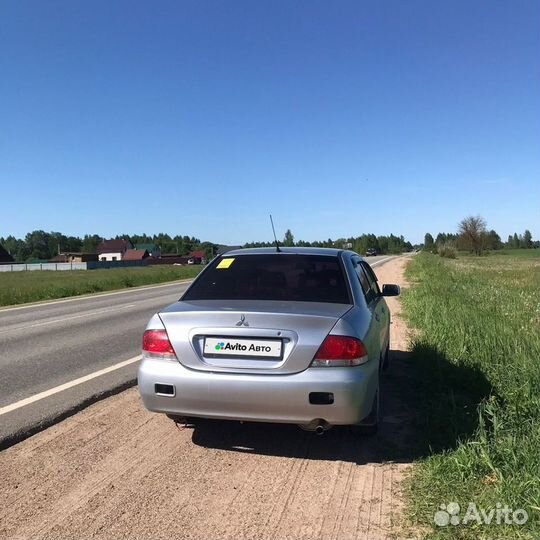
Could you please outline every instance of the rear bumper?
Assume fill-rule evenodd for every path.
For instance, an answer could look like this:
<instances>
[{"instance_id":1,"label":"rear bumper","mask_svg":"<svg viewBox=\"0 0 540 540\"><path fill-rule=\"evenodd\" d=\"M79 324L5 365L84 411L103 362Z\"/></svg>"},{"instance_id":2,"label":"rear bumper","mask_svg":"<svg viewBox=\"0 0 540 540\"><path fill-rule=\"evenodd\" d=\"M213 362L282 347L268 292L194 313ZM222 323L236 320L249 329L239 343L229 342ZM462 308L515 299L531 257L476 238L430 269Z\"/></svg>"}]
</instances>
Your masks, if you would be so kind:
<instances>
[{"instance_id":1,"label":"rear bumper","mask_svg":"<svg viewBox=\"0 0 540 540\"><path fill-rule=\"evenodd\" d=\"M176 361L156 359L143 359L138 372L139 391L145 407L151 411L191 417L300 424L308 424L316 420L323 420L332 425L347 425L358 424L369 414L377 387L378 364L373 361L357 367L335 368L310 368L300 373L285 375L266 375L210 372L187 369ZM323 405L310 403L310 393L333 393L333 403ZM156 391L156 384L174 386L174 396L159 395Z\"/></svg>"}]
</instances>

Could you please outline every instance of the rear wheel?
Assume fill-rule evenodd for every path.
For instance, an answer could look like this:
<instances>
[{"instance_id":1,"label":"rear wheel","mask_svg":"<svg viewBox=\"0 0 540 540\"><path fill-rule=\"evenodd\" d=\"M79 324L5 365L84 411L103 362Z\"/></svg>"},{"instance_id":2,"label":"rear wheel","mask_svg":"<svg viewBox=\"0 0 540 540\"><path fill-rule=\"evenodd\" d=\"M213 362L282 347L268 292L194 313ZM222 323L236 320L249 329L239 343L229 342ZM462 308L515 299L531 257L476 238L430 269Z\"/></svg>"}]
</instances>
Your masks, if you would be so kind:
<instances>
[{"instance_id":1,"label":"rear wheel","mask_svg":"<svg viewBox=\"0 0 540 540\"><path fill-rule=\"evenodd\" d=\"M368 416L364 419L362 423L358 425L350 426L353 433L359 435L366 436L375 435L378 430L379 419L380 401L380 384L374 398L372 407L371 411Z\"/></svg>"},{"instance_id":2,"label":"rear wheel","mask_svg":"<svg viewBox=\"0 0 540 540\"><path fill-rule=\"evenodd\" d=\"M388 345L385 351L385 352L382 363L382 371L386 371L389 367L390 362L389 353L389 345Z\"/></svg>"}]
</instances>

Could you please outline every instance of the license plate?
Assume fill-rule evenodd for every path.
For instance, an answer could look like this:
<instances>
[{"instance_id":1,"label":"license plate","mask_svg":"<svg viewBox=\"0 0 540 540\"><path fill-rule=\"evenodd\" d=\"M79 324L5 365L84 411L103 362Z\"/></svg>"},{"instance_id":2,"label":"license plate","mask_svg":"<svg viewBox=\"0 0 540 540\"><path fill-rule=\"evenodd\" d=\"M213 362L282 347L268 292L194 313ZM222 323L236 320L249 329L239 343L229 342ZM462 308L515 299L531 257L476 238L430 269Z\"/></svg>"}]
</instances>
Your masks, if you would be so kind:
<instances>
[{"instance_id":1,"label":"license plate","mask_svg":"<svg viewBox=\"0 0 540 540\"><path fill-rule=\"evenodd\" d=\"M252 358L250 357L267 358L281 358L282 354L282 340L263 340L236 338L220 338L206 337L204 345L204 352L205 356L218 356L241 357Z\"/></svg>"}]
</instances>

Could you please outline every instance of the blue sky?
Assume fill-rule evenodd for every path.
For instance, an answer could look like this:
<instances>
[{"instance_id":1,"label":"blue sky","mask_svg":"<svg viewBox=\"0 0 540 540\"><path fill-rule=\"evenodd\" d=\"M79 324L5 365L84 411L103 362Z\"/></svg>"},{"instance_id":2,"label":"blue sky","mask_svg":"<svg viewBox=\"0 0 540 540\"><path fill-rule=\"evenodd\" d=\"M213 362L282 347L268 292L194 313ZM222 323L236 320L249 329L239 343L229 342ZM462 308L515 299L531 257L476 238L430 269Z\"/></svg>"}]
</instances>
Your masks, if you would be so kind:
<instances>
[{"instance_id":1,"label":"blue sky","mask_svg":"<svg viewBox=\"0 0 540 540\"><path fill-rule=\"evenodd\" d=\"M0 236L23 234L37 228L77 235L166 232L231 244L272 238L267 214L273 213L279 236L289 227L297 239L310 240L360 235L365 232L402 234L413 242L421 241L425 232L454 232L461 217L479 213L503 236L529 228L537 240L540 236L540 4L535 1L253 1L15 1L4 0L0 7L0 119Z\"/></svg>"}]
</instances>

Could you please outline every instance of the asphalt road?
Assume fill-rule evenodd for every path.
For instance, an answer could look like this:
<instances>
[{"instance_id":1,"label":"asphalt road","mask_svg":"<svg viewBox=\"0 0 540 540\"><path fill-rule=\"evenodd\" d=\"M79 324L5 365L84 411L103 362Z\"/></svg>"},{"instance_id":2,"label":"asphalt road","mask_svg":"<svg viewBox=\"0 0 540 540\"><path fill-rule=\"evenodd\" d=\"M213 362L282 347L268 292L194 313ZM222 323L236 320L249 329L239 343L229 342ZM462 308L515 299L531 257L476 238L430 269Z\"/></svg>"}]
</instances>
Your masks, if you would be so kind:
<instances>
[{"instance_id":1,"label":"asphalt road","mask_svg":"<svg viewBox=\"0 0 540 540\"><path fill-rule=\"evenodd\" d=\"M0 446L47 425L68 412L75 412L81 404L93 400L99 395L132 384L136 376L137 362L131 364L33 403L1 415L5 407L78 378L139 355L142 332L151 315L163 307L177 300L188 284L173 283L159 286L66 300L31 306L0 309Z\"/></svg>"},{"instance_id":2,"label":"asphalt road","mask_svg":"<svg viewBox=\"0 0 540 540\"><path fill-rule=\"evenodd\" d=\"M79 410L89 403L134 384L143 330L150 316L163 307L177 300L189 284L174 283L157 286L109 293L82 298L75 298L28 306L0 309L0 448L8 446ZM69 386L70 382L131 359L131 363L120 368L97 376L80 384ZM28 404L20 402L57 388L61 385L69 387ZM367 259L371 265L389 259L386 255Z\"/></svg>"}]
</instances>

